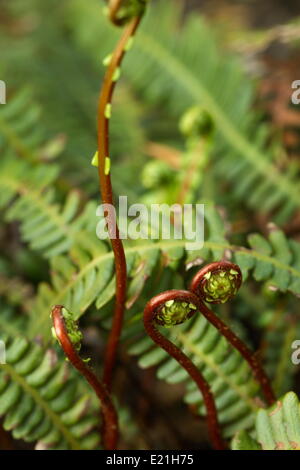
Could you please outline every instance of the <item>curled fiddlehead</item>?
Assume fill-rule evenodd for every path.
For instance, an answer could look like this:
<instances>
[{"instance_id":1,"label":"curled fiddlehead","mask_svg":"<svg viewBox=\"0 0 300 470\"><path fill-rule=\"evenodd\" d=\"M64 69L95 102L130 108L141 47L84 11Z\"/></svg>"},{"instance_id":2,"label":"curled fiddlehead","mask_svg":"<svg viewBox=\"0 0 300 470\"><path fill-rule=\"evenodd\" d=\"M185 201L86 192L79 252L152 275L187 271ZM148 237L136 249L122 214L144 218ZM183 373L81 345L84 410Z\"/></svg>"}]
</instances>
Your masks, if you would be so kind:
<instances>
[{"instance_id":1,"label":"curled fiddlehead","mask_svg":"<svg viewBox=\"0 0 300 470\"><path fill-rule=\"evenodd\" d=\"M211 440L215 448L219 450L224 449L225 445L222 439L217 415L217 411L214 398L209 385L193 362L175 345L158 331L156 325L160 325L169 327L180 324L193 316L198 309L198 305L199 301L197 296L189 291L179 290L169 290L154 297L147 303L144 312L144 324L146 331L155 343L163 349L179 363L187 372L194 381L203 397L207 412L207 424Z\"/></svg>"},{"instance_id":2,"label":"curled fiddlehead","mask_svg":"<svg viewBox=\"0 0 300 470\"><path fill-rule=\"evenodd\" d=\"M207 423L212 442L216 449L223 449L224 445L221 436L214 398L208 384L192 361L176 346L172 343L157 330L156 325L170 327L184 322L199 310L205 317L231 344L244 358L252 369L254 376L261 388L266 400L269 405L275 403L275 397L268 378L257 358L250 350L230 329L227 325L206 306L205 302L217 304L224 303L231 299L237 294L242 282L242 274L238 265L225 261L211 263L204 267L193 277L189 291L179 290L170 290L157 295L148 302L144 311L144 325L147 333L157 345L162 348L175 359L189 374L196 383L203 397L207 412Z\"/></svg>"},{"instance_id":3,"label":"curled fiddlehead","mask_svg":"<svg viewBox=\"0 0 300 470\"><path fill-rule=\"evenodd\" d=\"M235 264L225 261L217 262L211 263L200 269L193 278L189 289L206 302L218 304L227 302L229 300L235 297L242 283L242 275L239 266Z\"/></svg>"},{"instance_id":4,"label":"curled fiddlehead","mask_svg":"<svg viewBox=\"0 0 300 470\"><path fill-rule=\"evenodd\" d=\"M118 437L118 420L116 411L110 396L105 386L98 379L91 369L87 365L85 361L80 358L79 353L82 339L82 335L72 314L61 305L57 305L52 308L53 334L60 344L66 356L70 362L85 378L94 390L100 402L103 419L103 427L102 432L104 449L108 450L112 450L116 449Z\"/></svg>"},{"instance_id":5,"label":"curled fiddlehead","mask_svg":"<svg viewBox=\"0 0 300 470\"><path fill-rule=\"evenodd\" d=\"M205 302L215 304L224 303L233 298L236 294L242 283L242 276L241 271L238 265L225 261L211 263L201 269L193 278L189 289L198 297L199 301L197 305L200 311L210 323L214 325L220 332L231 344L235 348L236 348L248 363L252 370L255 378L259 383L269 406L275 402L275 397L268 378L259 361L255 355L250 350L230 329L227 325L206 306Z\"/></svg>"},{"instance_id":6,"label":"curled fiddlehead","mask_svg":"<svg viewBox=\"0 0 300 470\"><path fill-rule=\"evenodd\" d=\"M144 13L146 6L147 0L108 0L108 15L111 22L117 26L122 26L128 22L131 18L136 17L141 17Z\"/></svg>"},{"instance_id":7,"label":"curled fiddlehead","mask_svg":"<svg viewBox=\"0 0 300 470\"><path fill-rule=\"evenodd\" d=\"M95 164L98 165L99 182L99 186L103 204L108 204L114 207L112 186L110 174L109 123L111 115L111 105L115 86L120 74L120 68L123 59L126 53L131 47L133 38L138 27L145 9L146 4L145 0L110 0L108 3L108 15L113 23L120 26L126 23L125 29L113 53L103 61L107 68L101 89L98 108L98 150L96 154ZM110 390L117 351L123 323L126 296L127 278L127 272L126 261L123 244L121 240L117 223L111 212L106 213L106 223L114 255L116 274L116 293L115 308L112 326L109 336L105 355L104 364L103 381Z\"/></svg>"}]
</instances>

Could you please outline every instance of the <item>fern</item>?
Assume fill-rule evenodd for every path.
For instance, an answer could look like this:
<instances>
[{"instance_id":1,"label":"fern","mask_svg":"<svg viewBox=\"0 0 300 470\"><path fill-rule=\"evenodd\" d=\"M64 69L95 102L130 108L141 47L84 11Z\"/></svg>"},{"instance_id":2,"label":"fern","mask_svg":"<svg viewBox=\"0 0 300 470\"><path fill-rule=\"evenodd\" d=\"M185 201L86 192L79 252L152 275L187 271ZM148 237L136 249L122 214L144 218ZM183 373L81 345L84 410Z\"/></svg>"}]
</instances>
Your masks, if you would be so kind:
<instances>
[{"instance_id":1,"label":"fern","mask_svg":"<svg viewBox=\"0 0 300 470\"><path fill-rule=\"evenodd\" d=\"M206 209L206 224L208 232L204 246L201 250L186 251L186 242L182 240L167 241L163 240L153 243L138 244L126 247L126 254L128 266L128 275L131 280L128 292L129 299L133 299L129 306L136 300L142 291L146 281L158 264L162 263L165 268L169 266L175 272L183 261L188 266L199 264L199 260L206 261L220 259L226 253L232 253L233 260L240 265L245 280L250 273L258 281L267 281L277 288L283 291L289 290L296 294L300 294L300 244L292 240L290 242L279 229L271 232L268 239L256 234L249 237L250 248L246 248L232 245L226 240L222 221L217 212L207 204ZM52 286L41 284L32 316L32 334L41 333L49 338L50 325L49 318L49 305L62 304L75 313L78 319L94 301L97 308L103 307L114 295L114 287L113 254L108 249L107 245L94 237L94 243L75 244L68 256L60 256L51 260Z\"/></svg>"},{"instance_id":2,"label":"fern","mask_svg":"<svg viewBox=\"0 0 300 470\"><path fill-rule=\"evenodd\" d=\"M235 260L240 265L245 280L250 270L252 270L254 279L258 281L267 281L276 288L283 292L290 291L295 294L299 294L300 284L299 272L300 264L300 247L299 243L293 240L289 240L281 230L274 228L271 231L267 239L259 234L253 234L248 237L249 244L252 250L237 249L234 256Z\"/></svg>"},{"instance_id":3,"label":"fern","mask_svg":"<svg viewBox=\"0 0 300 470\"><path fill-rule=\"evenodd\" d=\"M97 189L95 170L89 163L96 149L96 102L101 76L104 71L100 59L97 64L92 63L80 46L77 45L67 30L65 13L66 5L56 0L50 0L42 3L35 0L28 0L26 7L21 0L14 0L15 7L6 7L14 10L14 21L21 21L25 10L29 15L32 11L36 11L36 23L33 31L22 31L21 36L16 37L8 31L2 36L0 31L0 42L3 46L2 60L0 66L0 75L5 77L12 90L20 90L25 82L31 84L33 98L43 110L42 119L34 131L42 133L45 128L48 136L62 134L66 139L62 163L65 170L80 186L93 192ZM115 183L117 192L128 194L127 178L130 173L127 169L127 162L139 166L145 141L144 129L140 124L142 117L142 106L137 100L129 87L123 86L117 98L118 113L114 113L112 121L112 155L117 158L121 168ZM106 44L104 40L99 46L105 51ZM18 120L25 120L21 115ZM133 199L135 194L132 187ZM34 154L38 153L34 147Z\"/></svg>"},{"instance_id":4,"label":"fern","mask_svg":"<svg viewBox=\"0 0 300 470\"><path fill-rule=\"evenodd\" d=\"M190 322L172 329L170 334L183 351L190 357L210 384L215 397L219 420L225 436L230 436L238 430L252 428L254 421L254 414L257 409L258 387L247 364L239 354L227 342L212 325L208 323L204 317L197 315ZM185 402L193 406L202 416L205 412L199 391L186 373L176 361L172 359L162 350L154 346L150 338L146 337L138 341L128 349L130 353L138 356L139 367L146 368L154 366L158 367L157 374L158 378L172 384L183 382L186 386Z\"/></svg>"},{"instance_id":5,"label":"fern","mask_svg":"<svg viewBox=\"0 0 300 470\"><path fill-rule=\"evenodd\" d=\"M299 369L291 360L291 346L293 342L299 338L300 331L299 326L299 322L296 314L288 314L281 311L274 318L271 325L267 328L263 337L263 344L265 352L265 356L266 370L273 383L273 388L277 396L280 396L292 388L295 377Z\"/></svg>"},{"instance_id":6,"label":"fern","mask_svg":"<svg viewBox=\"0 0 300 470\"><path fill-rule=\"evenodd\" d=\"M24 439L39 449L92 449L99 446L99 410L96 401L78 375L50 346L52 326L49 315L52 306L62 304L90 327L94 321L105 338L111 329L115 281L114 256L108 243L96 237L96 202L85 202L96 195L97 173L89 163L96 148L96 97L103 68L100 60L110 52L120 32L108 25L107 19L101 16L98 0L63 2L52 0L47 2L15 0L4 6L4 26L0 32L0 44L4 44L0 72L9 85L8 104L0 109L0 214L7 225L0 235L10 266L5 261L0 277L0 338L6 341L8 363L0 366L0 420L15 439ZM213 205L220 204L234 217L241 214L239 204L258 213L274 214L275 222L286 221L299 207L299 168L281 157L281 144L271 136L271 129L253 107L255 88L242 70L240 61L224 53L210 28L200 16L187 14L182 21L182 10L171 2L154 1L122 70L122 77L113 100L111 135L114 193L153 202L154 194L165 200L173 199L181 184L181 173L165 166L166 180L158 178L154 190L143 195L150 172L144 172L141 181L135 176L141 172L145 140L163 142L171 149L183 148L182 137L176 129L181 117L193 106L202 107L214 130L207 146L202 145L194 151L203 153L194 202L207 193L215 202L205 204L205 244L200 250L187 250L186 240L125 241L128 280L125 322L121 337L124 350L135 356L141 369L155 367L159 380L182 387L185 403L200 417L206 412L200 393L185 371L145 336L141 312L152 295L171 288L186 289L196 270L206 262L227 259L241 266L244 278L261 283L259 301L249 299L259 288L251 281L235 301L232 311L223 305L218 311L246 343L253 330L257 334L251 347L266 345L263 358L276 393L280 395L291 389L296 369L290 362L291 342L299 336L293 296L285 305L281 293L300 295L300 243L290 239L275 225L269 225L267 235L251 234L246 240L240 231L240 220L234 220L238 227L229 239L228 226ZM167 336L184 351L201 371L212 388L224 437L235 436L232 448L300 448L299 400L290 392L271 409L261 409L260 392L247 363L203 316L197 314L186 323L167 332ZM138 432L126 410L120 409L122 433L127 435L130 427L133 440ZM184 172L194 143L188 137L184 152L177 152L178 168ZM35 267L35 276L31 276L19 260L28 249L35 252L27 263ZM270 314L276 303L281 316ZM32 90L22 89L24 80L32 85ZM21 25L16 36L10 25ZM61 161L49 161L63 152ZM27 14L35 21L22 23ZM71 188L82 187L85 193ZM250 220L256 226L249 209Z\"/></svg>"},{"instance_id":7,"label":"fern","mask_svg":"<svg viewBox=\"0 0 300 470\"><path fill-rule=\"evenodd\" d=\"M58 174L58 167L54 165L40 165L36 167L16 159L2 158L0 165L0 186L1 190L0 207L7 208L6 215L6 221L18 220L21 224L20 229L23 240L29 243L31 249L36 250L48 258L60 253L65 252L71 247L75 240L80 239L82 234L81 229L90 226L90 216L95 217L95 205L88 204L84 213L76 218L80 211L80 196L76 190L70 192L64 204L57 204L57 193L53 187Z\"/></svg>"},{"instance_id":8,"label":"fern","mask_svg":"<svg viewBox=\"0 0 300 470\"><path fill-rule=\"evenodd\" d=\"M45 135L40 125L41 113L40 107L33 102L32 95L28 89L23 89L18 94L8 101L7 105L0 108L0 150L2 154L12 152L30 162L36 162L44 155L42 150L45 145L46 139Z\"/></svg>"},{"instance_id":9,"label":"fern","mask_svg":"<svg viewBox=\"0 0 300 470\"><path fill-rule=\"evenodd\" d=\"M15 439L22 439L29 442L36 442L36 449L90 449L98 446L98 433L94 430L98 423L96 408L90 401L86 394L82 394L82 385L66 364L59 362L54 350L44 350L37 344L29 341L21 336L9 337L3 333L0 338L6 342L6 364L0 366L0 416L4 417L3 425L5 429L11 431Z\"/></svg>"},{"instance_id":10,"label":"fern","mask_svg":"<svg viewBox=\"0 0 300 470\"><path fill-rule=\"evenodd\" d=\"M232 447L233 450L300 450L300 408L299 401L295 393L290 392L285 395L273 406L267 410L261 409L258 411L255 424L255 437L253 438L244 432L240 432L233 438Z\"/></svg>"}]
</instances>

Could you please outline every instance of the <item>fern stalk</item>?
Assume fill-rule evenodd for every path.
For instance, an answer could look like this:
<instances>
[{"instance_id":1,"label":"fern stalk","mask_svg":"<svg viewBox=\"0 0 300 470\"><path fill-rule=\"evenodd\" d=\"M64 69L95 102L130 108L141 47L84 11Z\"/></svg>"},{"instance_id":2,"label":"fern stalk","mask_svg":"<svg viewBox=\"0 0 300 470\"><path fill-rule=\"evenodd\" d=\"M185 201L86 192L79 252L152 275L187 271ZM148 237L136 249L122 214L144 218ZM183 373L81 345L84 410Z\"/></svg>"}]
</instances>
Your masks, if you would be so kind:
<instances>
[{"instance_id":1,"label":"fern stalk","mask_svg":"<svg viewBox=\"0 0 300 470\"><path fill-rule=\"evenodd\" d=\"M213 311L208 308L204 302L217 303L223 303L232 298L240 287L242 282L242 276L239 266L235 264L223 261L209 264L200 270L194 277L191 283L190 290L197 295L198 299L197 307L200 311L211 324L216 327L221 334L227 339L234 348L236 348L248 363L251 368L256 379L260 385L268 405L272 405L275 401L275 397L269 379L255 355L250 351L243 341L239 339L221 319L215 315Z\"/></svg>"},{"instance_id":2,"label":"fern stalk","mask_svg":"<svg viewBox=\"0 0 300 470\"><path fill-rule=\"evenodd\" d=\"M171 290L162 293L152 298L147 304L144 311L144 324L146 332L157 345L163 349L183 367L196 384L203 397L205 403L207 414L207 424L212 443L217 450L225 449L225 444L222 439L214 397L208 383L193 362L174 344L157 330L155 324L159 324L165 326L170 326L182 323L192 316L195 313L198 300L196 295L190 292L181 290ZM173 319L176 315L176 320Z\"/></svg>"},{"instance_id":3,"label":"fern stalk","mask_svg":"<svg viewBox=\"0 0 300 470\"><path fill-rule=\"evenodd\" d=\"M141 16L135 16L129 23L115 49L110 61L101 90L98 108L98 168L100 192L103 204L108 204L114 206L112 187L110 172L109 145L109 124L111 109L111 103L116 82L116 77L129 44L135 33L141 20ZM123 323L126 297L127 277L127 271L125 253L116 220L108 213L106 217L106 221L109 235L114 255L116 274L116 295L114 316L111 331L109 336L105 355L103 379L109 390L111 385L114 366ZM122 2L117 2L120 8ZM113 15L116 14L114 9Z\"/></svg>"},{"instance_id":4,"label":"fern stalk","mask_svg":"<svg viewBox=\"0 0 300 470\"><path fill-rule=\"evenodd\" d=\"M166 291L153 297L147 304L144 311L144 324L146 332L155 343L164 350L182 366L194 381L203 397L206 408L208 428L213 445L217 449L223 449L224 445L221 436L217 411L215 401L209 385L195 365L183 352L156 329L156 324L168 327L174 326L184 322L193 316L196 311L201 312L208 322L212 324L218 331L243 357L247 362L260 386L268 404L272 405L276 400L268 378L258 360L243 342L232 332L230 328L207 307L204 302L216 303L224 303L233 298L242 284L242 274L238 265L225 261L209 263L197 273L192 280L189 291L175 290Z\"/></svg>"},{"instance_id":5,"label":"fern stalk","mask_svg":"<svg viewBox=\"0 0 300 470\"><path fill-rule=\"evenodd\" d=\"M63 306L57 305L52 310L52 317L56 336L65 354L71 363L85 378L95 392L100 401L104 420L103 439L103 443L106 450L111 450L116 449L118 437L118 417L110 396L105 387L98 379L96 376L80 357L78 353L78 348L77 339L82 338L74 328L70 332L70 323L67 327L67 322L63 313L64 309ZM75 323L72 319L71 325L74 327ZM74 342L74 337L76 337L76 342Z\"/></svg>"}]
</instances>

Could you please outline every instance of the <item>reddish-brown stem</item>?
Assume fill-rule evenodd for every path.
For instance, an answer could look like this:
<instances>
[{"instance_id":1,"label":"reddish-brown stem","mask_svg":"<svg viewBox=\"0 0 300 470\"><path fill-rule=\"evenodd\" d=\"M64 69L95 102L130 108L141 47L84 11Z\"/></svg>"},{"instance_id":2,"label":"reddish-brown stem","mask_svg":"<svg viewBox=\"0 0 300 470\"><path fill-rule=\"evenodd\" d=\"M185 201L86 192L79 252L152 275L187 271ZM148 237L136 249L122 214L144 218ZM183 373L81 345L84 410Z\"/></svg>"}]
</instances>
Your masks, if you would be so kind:
<instances>
[{"instance_id":1,"label":"reddish-brown stem","mask_svg":"<svg viewBox=\"0 0 300 470\"><path fill-rule=\"evenodd\" d=\"M112 450L116 449L118 438L118 420L116 411L110 396L105 386L98 379L92 371L83 361L78 354L71 341L68 334L62 312L63 306L57 304L52 310L52 318L56 335L65 354L71 363L85 378L94 390L100 402L102 414L104 422L103 431L103 445L106 450Z\"/></svg>"},{"instance_id":2,"label":"reddish-brown stem","mask_svg":"<svg viewBox=\"0 0 300 470\"><path fill-rule=\"evenodd\" d=\"M114 75L121 64L129 41L134 34L140 22L141 17L134 17L126 27L120 40L115 49L106 72L99 99L98 116L98 167L100 190L103 204L114 205L111 179L110 172L105 170L106 159L109 158L109 116L107 113L107 105L111 106L111 103L116 82ZM117 351L122 328L125 306L126 294L127 274L126 261L123 244L120 238L119 230L115 219L110 210L106 217L106 221L109 235L111 242L115 260L116 280L116 293L115 308L112 326L107 344L104 362L103 380L109 390L111 387L113 371L115 363Z\"/></svg>"},{"instance_id":3,"label":"reddish-brown stem","mask_svg":"<svg viewBox=\"0 0 300 470\"><path fill-rule=\"evenodd\" d=\"M269 378L267 376L259 361L255 355L216 314L207 307L200 298L197 305L200 311L210 323L214 325L219 331L231 344L234 348L238 350L243 357L248 363L252 370L255 378L260 385L268 405L272 405L276 400L274 393L270 384Z\"/></svg>"},{"instance_id":4,"label":"reddish-brown stem","mask_svg":"<svg viewBox=\"0 0 300 470\"><path fill-rule=\"evenodd\" d=\"M196 384L203 398L206 407L207 415L207 424L211 440L214 446L218 450L225 449L225 445L222 439L218 420L217 411L214 398L209 385L200 372L190 359L176 346L159 332L155 325L155 319L160 310L168 300L176 300L191 303L195 305L199 302L197 296L190 292L182 290L171 290L162 293L151 299L147 304L144 311L144 325L147 333L157 345L163 349L181 365L187 372L192 379Z\"/></svg>"},{"instance_id":5,"label":"reddish-brown stem","mask_svg":"<svg viewBox=\"0 0 300 470\"><path fill-rule=\"evenodd\" d=\"M221 271L230 272L230 269L233 270L237 273L235 283L236 290L241 286L242 278L239 266L224 261L209 264L200 270L194 277L190 286L190 291L194 293L199 299L197 305L199 310L211 324L215 326L220 332L231 344L234 348L238 350L243 357L248 363L252 370L255 378L260 385L263 393L268 404L272 405L276 399L269 380L259 361L255 355L231 330L215 313L208 308L204 302L205 300L205 292L203 288L204 285L207 281L205 277L208 273ZM213 303L220 303L217 298Z\"/></svg>"},{"instance_id":6,"label":"reddish-brown stem","mask_svg":"<svg viewBox=\"0 0 300 470\"><path fill-rule=\"evenodd\" d=\"M119 10L122 5L123 0L109 0L109 18L111 22L117 26L122 26L123 22L122 20L118 19L117 14Z\"/></svg>"}]
</instances>

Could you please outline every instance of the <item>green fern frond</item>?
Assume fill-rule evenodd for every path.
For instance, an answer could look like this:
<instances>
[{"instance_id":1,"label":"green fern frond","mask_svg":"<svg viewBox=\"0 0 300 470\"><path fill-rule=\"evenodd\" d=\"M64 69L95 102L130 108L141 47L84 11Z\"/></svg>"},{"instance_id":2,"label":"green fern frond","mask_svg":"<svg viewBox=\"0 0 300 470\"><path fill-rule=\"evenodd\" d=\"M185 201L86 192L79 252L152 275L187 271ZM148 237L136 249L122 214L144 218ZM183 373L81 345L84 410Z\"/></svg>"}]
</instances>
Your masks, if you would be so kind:
<instances>
[{"instance_id":1,"label":"green fern frond","mask_svg":"<svg viewBox=\"0 0 300 470\"><path fill-rule=\"evenodd\" d=\"M289 241L280 230L273 230L267 240L260 235L254 235L249 238L250 249L232 245L225 239L223 222L215 209L207 205L205 213L207 231L206 240L201 250L186 251L186 240L175 240L171 241L161 240L155 243L149 241L126 247L126 255L128 266L129 285L127 306L130 307L142 291L146 281L159 263L176 271L183 261L189 267L200 263L221 259L225 253L232 253L233 260L239 264L245 280L250 273L258 281L269 281L277 288L283 291L289 290L296 294L300 294L300 244L294 241ZM113 254L108 248L107 244L90 235L89 243L74 245L68 256L60 256L51 260L52 286L43 283L40 287L32 318L32 334L42 334L49 338L50 325L49 320L49 306L57 304L63 304L79 318L94 301L98 309L114 297L115 285L114 281Z\"/></svg>"},{"instance_id":2,"label":"green fern frond","mask_svg":"<svg viewBox=\"0 0 300 470\"><path fill-rule=\"evenodd\" d=\"M265 368L272 382L274 391L276 396L280 396L293 388L295 376L300 369L292 362L291 357L292 351L291 346L300 336L300 329L299 320L295 314L290 313L290 314L280 311L278 315L273 319L272 324L268 327L264 333L262 341L265 352L264 356Z\"/></svg>"},{"instance_id":3,"label":"green fern frond","mask_svg":"<svg viewBox=\"0 0 300 470\"><path fill-rule=\"evenodd\" d=\"M258 281L268 281L276 290L276 288L283 292L289 291L295 294L300 294L300 244L293 240L289 240L281 230L273 226L267 239L259 234L253 234L248 237L248 241L250 249L237 248L234 252L234 259L241 267L244 279L246 279L250 270L254 279Z\"/></svg>"},{"instance_id":4,"label":"green fern frond","mask_svg":"<svg viewBox=\"0 0 300 470\"><path fill-rule=\"evenodd\" d=\"M99 410L90 401L86 393L82 394L81 384L73 372L65 362L59 363L56 354L53 350L44 350L39 345L20 336L9 337L1 334L1 338L6 344L6 364L0 365L0 415L3 419L3 428L11 432L14 438L36 443L36 449L92 449L98 445L98 433L94 430L98 423Z\"/></svg>"},{"instance_id":5,"label":"green fern frond","mask_svg":"<svg viewBox=\"0 0 300 470\"><path fill-rule=\"evenodd\" d=\"M256 417L254 438L242 431L238 432L232 442L232 450L300 450L300 405L297 395L293 392L289 392L274 405L267 410L263 409L259 410Z\"/></svg>"},{"instance_id":6,"label":"green fern frond","mask_svg":"<svg viewBox=\"0 0 300 470\"><path fill-rule=\"evenodd\" d=\"M80 209L80 197L77 191L71 191L62 205L57 202L57 194L53 186L58 174L58 167L54 165L40 165L36 167L19 160L4 157L0 163L0 186L1 190L0 201L0 208L6 208L6 221L19 220L22 239L30 245L31 249L39 251L44 256L48 258L67 251L77 239L82 236L82 228L89 226L95 217L96 207L92 204L88 204L85 211L79 215Z\"/></svg>"},{"instance_id":7,"label":"green fern frond","mask_svg":"<svg viewBox=\"0 0 300 470\"><path fill-rule=\"evenodd\" d=\"M1 154L5 154L9 150L10 154L14 154L30 162L38 162L43 156L43 148L46 142L46 137L43 128L40 124L41 120L41 109L33 100L32 93L27 89L21 89L16 95L9 99L6 105L0 108L0 150Z\"/></svg>"}]
</instances>

